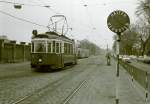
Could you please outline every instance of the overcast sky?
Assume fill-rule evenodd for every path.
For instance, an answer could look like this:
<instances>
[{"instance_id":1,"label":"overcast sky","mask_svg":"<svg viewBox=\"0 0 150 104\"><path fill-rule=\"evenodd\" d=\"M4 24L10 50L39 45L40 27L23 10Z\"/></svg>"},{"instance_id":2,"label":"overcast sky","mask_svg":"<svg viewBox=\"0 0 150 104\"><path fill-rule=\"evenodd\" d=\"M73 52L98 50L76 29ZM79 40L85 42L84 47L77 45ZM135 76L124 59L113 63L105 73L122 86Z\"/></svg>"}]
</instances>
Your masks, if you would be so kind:
<instances>
[{"instance_id":1,"label":"overcast sky","mask_svg":"<svg viewBox=\"0 0 150 104\"><path fill-rule=\"evenodd\" d=\"M17 17L23 18L33 22L47 26L49 21L50 17L56 14L56 12L66 16L69 26L70 27L74 29L70 30L67 35L68 37L73 38L77 40L87 39L95 43L99 46L106 49L107 43L111 49L113 41L113 37L114 33L109 30L107 26L107 18L110 13L115 10L122 10L126 12L129 15L131 23L134 23L136 20L136 16L135 14L136 8L138 4L138 0L6 0L4 1L8 1L25 4L44 5L50 5L51 9L46 8L37 6L32 6L24 5L23 4L22 9L18 10L13 8L13 4L0 3L0 10L8 13ZM17 40L18 42L22 41L29 42L31 41L32 31L33 29L37 29L39 32L43 32L48 31L48 29L43 27L38 26L18 20L0 13L0 35L7 35L10 40ZM83 5L88 5L86 6Z\"/></svg>"}]
</instances>

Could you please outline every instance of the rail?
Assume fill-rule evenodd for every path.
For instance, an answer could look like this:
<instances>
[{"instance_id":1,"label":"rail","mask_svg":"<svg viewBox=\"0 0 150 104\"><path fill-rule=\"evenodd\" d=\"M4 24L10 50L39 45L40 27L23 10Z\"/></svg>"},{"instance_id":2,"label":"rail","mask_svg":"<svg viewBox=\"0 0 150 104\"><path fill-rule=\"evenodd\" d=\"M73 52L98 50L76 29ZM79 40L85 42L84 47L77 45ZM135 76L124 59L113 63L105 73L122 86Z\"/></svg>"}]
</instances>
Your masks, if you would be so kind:
<instances>
[{"instance_id":1,"label":"rail","mask_svg":"<svg viewBox=\"0 0 150 104\"><path fill-rule=\"evenodd\" d=\"M82 86L86 84L86 80L85 80L81 82L70 94L63 102L62 104L68 104L71 99L82 87Z\"/></svg>"}]
</instances>

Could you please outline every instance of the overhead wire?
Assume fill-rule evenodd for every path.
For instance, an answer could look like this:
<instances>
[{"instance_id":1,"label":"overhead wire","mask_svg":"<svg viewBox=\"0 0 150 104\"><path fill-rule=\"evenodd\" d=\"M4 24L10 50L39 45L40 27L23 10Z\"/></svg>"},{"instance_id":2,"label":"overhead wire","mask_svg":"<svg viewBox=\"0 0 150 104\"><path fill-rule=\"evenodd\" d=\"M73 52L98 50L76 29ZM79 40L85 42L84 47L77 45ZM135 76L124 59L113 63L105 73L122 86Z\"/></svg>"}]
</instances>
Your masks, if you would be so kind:
<instances>
[{"instance_id":1,"label":"overhead wire","mask_svg":"<svg viewBox=\"0 0 150 104\"><path fill-rule=\"evenodd\" d=\"M0 13L8 16L21 21L29 23L35 25L42 27L48 28L48 26L42 25L35 22L33 22L23 18L17 17L13 15L8 13L1 10L0 9Z\"/></svg>"},{"instance_id":2,"label":"overhead wire","mask_svg":"<svg viewBox=\"0 0 150 104\"><path fill-rule=\"evenodd\" d=\"M54 13L56 14L60 14L62 13L58 12L51 8L47 8L50 10ZM36 0L43 4L47 4L46 3L40 0Z\"/></svg>"},{"instance_id":3,"label":"overhead wire","mask_svg":"<svg viewBox=\"0 0 150 104\"><path fill-rule=\"evenodd\" d=\"M50 8L52 6L46 5L42 5L32 4L20 3L16 2L4 1L0 1L0 3L4 3L16 5L20 5L31 6L37 6L41 7Z\"/></svg>"},{"instance_id":4,"label":"overhead wire","mask_svg":"<svg viewBox=\"0 0 150 104\"><path fill-rule=\"evenodd\" d=\"M23 3L13 2L1 0L0 3L4 3L16 5L21 5L30 6L34 6L45 7L50 10L54 12L55 14L59 14L58 13L51 9L49 8L52 6L46 5L44 4L46 3L40 2L44 5L30 4ZM23 18L17 17L13 15L8 13L1 10L0 9L0 13L1 13L14 18L25 22L29 22L28 23L40 26L48 28L49 28L53 29L49 26L52 25L54 24L48 24L48 26L46 26L30 21ZM59 20L57 21L55 22L57 22L61 21ZM37 0L40 1L42 0Z\"/></svg>"},{"instance_id":5,"label":"overhead wire","mask_svg":"<svg viewBox=\"0 0 150 104\"><path fill-rule=\"evenodd\" d=\"M67 34L69 27L66 17L65 16L64 23L66 24L67 28L65 29L67 29L65 33L63 34ZM63 13L57 12L53 9L51 8L47 8L50 9L52 12L53 10L53 14L54 13L57 15L61 15ZM45 5L46 3L41 0L36 0L40 2L40 3ZM62 20L63 20L63 18L57 21L54 21L58 23L59 22ZM48 26L55 24L53 22L52 24L48 24ZM55 16L55 15L54 14L54 16ZM64 26L63 27L64 29Z\"/></svg>"},{"instance_id":6,"label":"overhead wire","mask_svg":"<svg viewBox=\"0 0 150 104\"><path fill-rule=\"evenodd\" d=\"M54 12L56 14L61 14L57 12L50 8L52 6L44 5L47 4L40 0L37 0L41 2L41 4L44 4L42 5L33 4L23 3L13 2L1 0L0 2L3 3L11 4L15 5L15 4L29 6L34 6L45 7L50 10ZM0 13L2 13L3 14L11 17L18 20L30 23L31 24L32 24L43 27L47 28L51 28L49 26L52 25L54 24L48 24L50 25L48 26L42 25L35 22L33 22L29 20L22 18L18 17L8 13L1 10L0 9ZM67 27L69 28L68 23L66 20ZM57 20L57 22L58 22L58 21Z\"/></svg>"},{"instance_id":7,"label":"overhead wire","mask_svg":"<svg viewBox=\"0 0 150 104\"><path fill-rule=\"evenodd\" d=\"M85 7L86 13L88 17L91 29L92 28L93 30L94 27L93 22L91 16L87 7L89 6L84 2L86 1L82 0L81 1L81 5L83 5Z\"/></svg>"},{"instance_id":8,"label":"overhead wire","mask_svg":"<svg viewBox=\"0 0 150 104\"><path fill-rule=\"evenodd\" d=\"M42 4L43 4L45 5L36 4L29 4L25 3L13 2L1 0L0 3L5 3L9 4L18 5L31 6L43 7L48 9L54 13L55 14L61 14L61 13L54 10L54 8L53 10L51 6L46 4L47 3L44 3L40 0L37 1L41 1Z\"/></svg>"}]
</instances>

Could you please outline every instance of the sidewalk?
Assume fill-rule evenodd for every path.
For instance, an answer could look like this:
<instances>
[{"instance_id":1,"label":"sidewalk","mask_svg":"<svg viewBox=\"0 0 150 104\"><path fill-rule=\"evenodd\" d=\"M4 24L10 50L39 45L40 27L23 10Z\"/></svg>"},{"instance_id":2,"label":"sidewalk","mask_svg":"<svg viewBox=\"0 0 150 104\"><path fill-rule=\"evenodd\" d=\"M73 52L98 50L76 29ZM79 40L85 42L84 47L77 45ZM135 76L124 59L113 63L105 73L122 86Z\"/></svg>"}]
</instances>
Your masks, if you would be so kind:
<instances>
[{"instance_id":1,"label":"sidewalk","mask_svg":"<svg viewBox=\"0 0 150 104\"><path fill-rule=\"evenodd\" d=\"M93 69L95 72L87 82L87 84L81 88L79 92L74 96L70 102L70 104L115 104L115 100L116 88L115 89L116 81L115 83L116 75L116 71L115 62L113 62L111 66L101 65L98 66L97 69ZM131 83L130 78L130 77L126 71L121 67L120 71L119 96L120 103L118 104L150 104L150 98L148 103L145 103L145 97L143 89L139 87L137 83L133 84Z\"/></svg>"}]
</instances>

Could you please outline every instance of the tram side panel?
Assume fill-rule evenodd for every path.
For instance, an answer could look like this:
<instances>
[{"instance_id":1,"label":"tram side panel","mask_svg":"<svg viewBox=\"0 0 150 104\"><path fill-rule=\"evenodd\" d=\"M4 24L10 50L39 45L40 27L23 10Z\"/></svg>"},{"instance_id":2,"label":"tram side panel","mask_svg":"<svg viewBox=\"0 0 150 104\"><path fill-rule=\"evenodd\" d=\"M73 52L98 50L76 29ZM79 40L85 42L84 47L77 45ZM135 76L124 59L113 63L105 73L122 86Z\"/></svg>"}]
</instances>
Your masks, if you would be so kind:
<instances>
[{"instance_id":1,"label":"tram side panel","mask_svg":"<svg viewBox=\"0 0 150 104\"><path fill-rule=\"evenodd\" d=\"M77 51L77 56L79 59L82 58L88 58L89 56L89 50L88 49L78 48Z\"/></svg>"},{"instance_id":2,"label":"tram side panel","mask_svg":"<svg viewBox=\"0 0 150 104\"><path fill-rule=\"evenodd\" d=\"M64 58L64 64L76 64L76 56L74 50L74 43L64 43L64 56L63 54Z\"/></svg>"},{"instance_id":3,"label":"tram side panel","mask_svg":"<svg viewBox=\"0 0 150 104\"><path fill-rule=\"evenodd\" d=\"M34 67L39 67L46 66L52 68L58 67L57 62L57 61L59 57L60 56L58 56L54 53L49 54L51 53L35 53L31 54L32 59L31 57L31 66Z\"/></svg>"}]
</instances>

